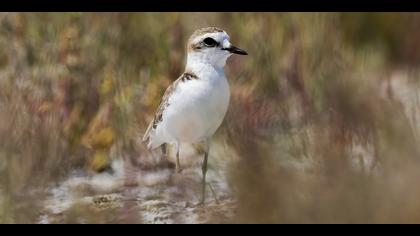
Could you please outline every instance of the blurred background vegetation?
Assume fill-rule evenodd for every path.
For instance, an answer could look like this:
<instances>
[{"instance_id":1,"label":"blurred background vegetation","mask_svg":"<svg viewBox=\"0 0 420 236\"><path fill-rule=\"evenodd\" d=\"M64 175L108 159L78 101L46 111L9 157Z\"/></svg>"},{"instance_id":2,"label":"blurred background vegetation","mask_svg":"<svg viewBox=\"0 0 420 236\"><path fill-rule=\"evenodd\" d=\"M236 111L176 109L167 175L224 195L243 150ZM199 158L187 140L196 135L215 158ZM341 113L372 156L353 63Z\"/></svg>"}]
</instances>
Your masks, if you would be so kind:
<instances>
[{"instance_id":1,"label":"blurred background vegetation","mask_svg":"<svg viewBox=\"0 0 420 236\"><path fill-rule=\"evenodd\" d=\"M112 158L125 157L125 161L134 163L145 150L138 142L154 113L167 86L184 71L186 40L196 28L216 26L227 31L233 43L247 50L250 56L230 58L226 71L232 90L231 104L225 121L215 137L216 145L225 145L236 158L226 166L229 185L237 201L233 223L420 223L419 103L420 27L420 14L406 13L203 13L2 13L0 20L0 223L36 222L40 207L34 198L42 199L46 186L61 181L75 168L82 168L89 172L109 171Z\"/></svg>"}]
</instances>

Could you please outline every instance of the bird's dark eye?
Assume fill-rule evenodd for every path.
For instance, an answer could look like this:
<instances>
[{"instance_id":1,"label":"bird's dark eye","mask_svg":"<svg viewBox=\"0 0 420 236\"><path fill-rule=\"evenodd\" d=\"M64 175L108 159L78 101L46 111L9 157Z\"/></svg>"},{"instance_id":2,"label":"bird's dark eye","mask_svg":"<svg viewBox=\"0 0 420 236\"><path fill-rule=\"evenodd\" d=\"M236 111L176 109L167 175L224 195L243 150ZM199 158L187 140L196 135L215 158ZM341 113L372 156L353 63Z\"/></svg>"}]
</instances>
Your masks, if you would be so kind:
<instances>
[{"instance_id":1,"label":"bird's dark eye","mask_svg":"<svg viewBox=\"0 0 420 236\"><path fill-rule=\"evenodd\" d=\"M214 39L207 37L209 38L205 38L203 41L205 45L209 47L213 47L217 45L218 44Z\"/></svg>"}]
</instances>

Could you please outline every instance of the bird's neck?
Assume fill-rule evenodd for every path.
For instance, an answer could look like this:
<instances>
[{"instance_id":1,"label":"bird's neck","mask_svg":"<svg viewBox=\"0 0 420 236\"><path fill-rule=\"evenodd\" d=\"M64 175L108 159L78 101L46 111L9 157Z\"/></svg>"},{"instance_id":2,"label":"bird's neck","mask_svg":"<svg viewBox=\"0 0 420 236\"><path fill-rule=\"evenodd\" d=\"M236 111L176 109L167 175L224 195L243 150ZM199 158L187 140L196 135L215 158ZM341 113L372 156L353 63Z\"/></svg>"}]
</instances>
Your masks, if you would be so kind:
<instances>
[{"instance_id":1,"label":"bird's neck","mask_svg":"<svg viewBox=\"0 0 420 236\"><path fill-rule=\"evenodd\" d=\"M193 73L199 76L203 75L207 73L217 73L221 75L224 75L224 67L226 63L226 60L218 62L212 61L211 58L206 57L206 55L200 54L196 54L192 53L194 54L188 54L187 59L186 68L185 70Z\"/></svg>"}]
</instances>

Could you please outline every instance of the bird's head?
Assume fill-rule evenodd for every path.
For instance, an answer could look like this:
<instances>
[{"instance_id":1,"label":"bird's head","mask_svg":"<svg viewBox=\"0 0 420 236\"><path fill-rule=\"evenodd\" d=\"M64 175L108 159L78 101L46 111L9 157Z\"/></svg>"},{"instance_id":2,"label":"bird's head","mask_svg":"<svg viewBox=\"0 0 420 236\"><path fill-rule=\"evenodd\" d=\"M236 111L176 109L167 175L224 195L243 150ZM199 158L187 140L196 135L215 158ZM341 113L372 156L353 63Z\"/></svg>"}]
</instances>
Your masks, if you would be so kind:
<instances>
[{"instance_id":1,"label":"bird's head","mask_svg":"<svg viewBox=\"0 0 420 236\"><path fill-rule=\"evenodd\" d=\"M226 63L227 58L229 58L232 54L247 55L246 51L235 46L230 43L230 38L228 34L224 31L218 28L214 27L207 27L195 31L191 36L188 42L188 60L192 60L203 63L208 63L216 67L222 68Z\"/></svg>"}]
</instances>

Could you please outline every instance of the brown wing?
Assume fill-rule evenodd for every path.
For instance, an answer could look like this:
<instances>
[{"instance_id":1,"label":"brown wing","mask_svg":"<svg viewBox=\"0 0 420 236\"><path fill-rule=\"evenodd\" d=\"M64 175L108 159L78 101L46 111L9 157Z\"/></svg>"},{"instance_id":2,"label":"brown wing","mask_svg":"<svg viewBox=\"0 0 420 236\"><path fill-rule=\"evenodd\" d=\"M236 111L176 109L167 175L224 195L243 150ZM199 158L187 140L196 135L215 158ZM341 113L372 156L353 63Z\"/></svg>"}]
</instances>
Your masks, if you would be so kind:
<instances>
[{"instance_id":1,"label":"brown wing","mask_svg":"<svg viewBox=\"0 0 420 236\"><path fill-rule=\"evenodd\" d=\"M176 80L176 81L167 88L162 98L161 102L155 115L154 118L150 123L145 133L143 138L143 142L147 141L147 140L149 137L151 130L156 129L158 124L162 121L162 117L164 109L169 106L169 98L175 89L178 83L179 79Z\"/></svg>"}]
</instances>

